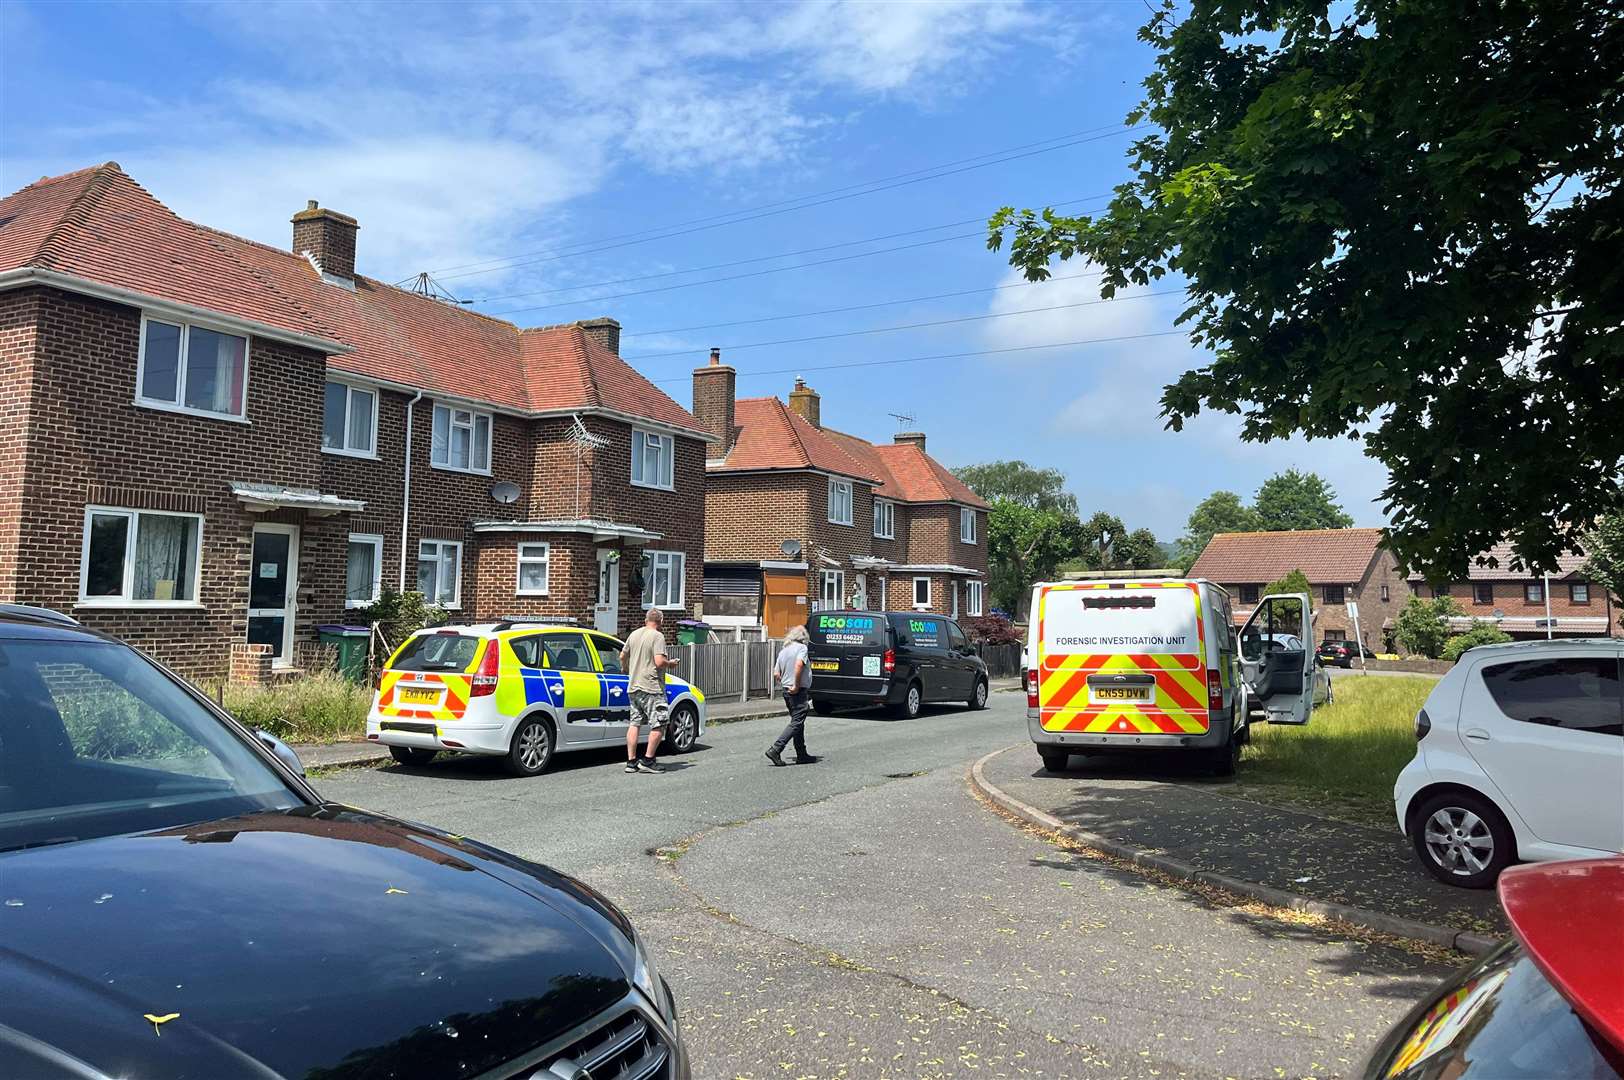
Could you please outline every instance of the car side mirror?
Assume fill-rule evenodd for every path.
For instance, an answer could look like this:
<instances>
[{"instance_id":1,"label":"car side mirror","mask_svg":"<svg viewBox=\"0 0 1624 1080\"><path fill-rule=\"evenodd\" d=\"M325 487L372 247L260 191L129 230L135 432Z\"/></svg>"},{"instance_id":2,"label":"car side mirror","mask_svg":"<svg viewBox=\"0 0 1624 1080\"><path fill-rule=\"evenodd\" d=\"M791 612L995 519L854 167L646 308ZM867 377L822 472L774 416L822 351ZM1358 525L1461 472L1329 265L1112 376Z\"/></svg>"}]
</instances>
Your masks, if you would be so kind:
<instances>
[{"instance_id":1,"label":"car side mirror","mask_svg":"<svg viewBox=\"0 0 1624 1080\"><path fill-rule=\"evenodd\" d=\"M305 771L301 761L296 752L284 742L265 730L256 728L253 733L258 740L268 749L287 767L297 775L301 777L305 777Z\"/></svg>"}]
</instances>

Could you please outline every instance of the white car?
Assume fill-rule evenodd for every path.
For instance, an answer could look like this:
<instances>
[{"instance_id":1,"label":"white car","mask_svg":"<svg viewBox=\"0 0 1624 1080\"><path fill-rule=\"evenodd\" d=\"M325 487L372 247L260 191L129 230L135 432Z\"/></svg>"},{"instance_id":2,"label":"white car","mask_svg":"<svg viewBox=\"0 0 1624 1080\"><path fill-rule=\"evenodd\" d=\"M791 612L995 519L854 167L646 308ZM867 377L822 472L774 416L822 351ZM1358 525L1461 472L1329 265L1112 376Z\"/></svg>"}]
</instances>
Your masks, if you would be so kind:
<instances>
[{"instance_id":1,"label":"white car","mask_svg":"<svg viewBox=\"0 0 1624 1080\"><path fill-rule=\"evenodd\" d=\"M1436 685L1415 720L1418 751L1397 779L1394 795L1398 821L1428 871L1444 882L1465 887L1488 887L1510 862L1595 857L1624 851L1624 640L1585 640L1518 642L1470 649Z\"/></svg>"}]
</instances>

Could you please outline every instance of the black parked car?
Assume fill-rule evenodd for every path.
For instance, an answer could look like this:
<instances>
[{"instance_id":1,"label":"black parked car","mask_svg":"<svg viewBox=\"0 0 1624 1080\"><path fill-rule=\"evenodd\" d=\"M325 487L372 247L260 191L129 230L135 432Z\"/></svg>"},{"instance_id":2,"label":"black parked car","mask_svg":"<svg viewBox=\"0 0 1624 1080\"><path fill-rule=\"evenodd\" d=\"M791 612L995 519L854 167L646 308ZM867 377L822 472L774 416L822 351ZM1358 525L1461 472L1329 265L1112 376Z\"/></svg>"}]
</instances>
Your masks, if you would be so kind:
<instances>
[{"instance_id":1,"label":"black parked car","mask_svg":"<svg viewBox=\"0 0 1624 1080\"><path fill-rule=\"evenodd\" d=\"M903 717L916 717L924 703L961 702L976 710L987 706L988 669L955 621L938 615L900 612L822 611L808 619L809 659L813 671L812 698L814 709L822 713L836 707L886 705Z\"/></svg>"},{"instance_id":2,"label":"black parked car","mask_svg":"<svg viewBox=\"0 0 1624 1080\"><path fill-rule=\"evenodd\" d=\"M683 1080L690 1075L672 997L626 917L590 887L543 867L461 837L323 801L304 781L294 753L271 737L249 732L176 677L134 650L52 612L0 611L0 1076L39 1078L110 1076L183 1078L632 1077Z\"/></svg>"},{"instance_id":3,"label":"black parked car","mask_svg":"<svg viewBox=\"0 0 1624 1080\"><path fill-rule=\"evenodd\" d=\"M1376 654L1356 641L1327 639L1318 646L1317 654L1322 664L1328 665L1335 664L1345 668L1351 667L1352 661L1362 655L1366 659L1373 658Z\"/></svg>"}]
</instances>

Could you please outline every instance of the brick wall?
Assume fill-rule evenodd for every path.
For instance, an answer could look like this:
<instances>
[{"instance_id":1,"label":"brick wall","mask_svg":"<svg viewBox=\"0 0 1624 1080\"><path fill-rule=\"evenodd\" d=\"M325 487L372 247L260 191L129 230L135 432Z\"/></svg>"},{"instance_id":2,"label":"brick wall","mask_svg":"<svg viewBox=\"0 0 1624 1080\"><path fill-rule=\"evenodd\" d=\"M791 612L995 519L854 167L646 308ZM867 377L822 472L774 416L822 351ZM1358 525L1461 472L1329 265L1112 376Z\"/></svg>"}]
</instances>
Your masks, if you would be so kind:
<instances>
[{"instance_id":1,"label":"brick wall","mask_svg":"<svg viewBox=\"0 0 1624 1080\"><path fill-rule=\"evenodd\" d=\"M23 505L23 486L27 468L28 431L31 420L35 341L43 293L39 290L16 290L0 293L0 597L15 596Z\"/></svg>"},{"instance_id":2,"label":"brick wall","mask_svg":"<svg viewBox=\"0 0 1624 1080\"><path fill-rule=\"evenodd\" d=\"M906 562L911 564L964 566L985 573L987 569L986 514L976 510L976 543L968 544L960 540L960 507L952 504L917 504L907 508L909 526L906 547Z\"/></svg>"}]
</instances>

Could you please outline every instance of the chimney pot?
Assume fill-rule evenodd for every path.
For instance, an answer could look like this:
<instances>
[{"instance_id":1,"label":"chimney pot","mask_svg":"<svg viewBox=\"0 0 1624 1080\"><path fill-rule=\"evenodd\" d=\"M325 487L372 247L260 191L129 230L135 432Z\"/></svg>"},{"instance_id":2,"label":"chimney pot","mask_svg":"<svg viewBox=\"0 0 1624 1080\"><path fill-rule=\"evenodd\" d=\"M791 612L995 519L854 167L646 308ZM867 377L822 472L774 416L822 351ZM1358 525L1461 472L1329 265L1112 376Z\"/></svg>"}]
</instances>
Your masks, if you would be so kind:
<instances>
[{"instance_id":1,"label":"chimney pot","mask_svg":"<svg viewBox=\"0 0 1624 1080\"><path fill-rule=\"evenodd\" d=\"M720 363L720 349L712 347L708 364L694 368L692 375L692 412L702 428L720 440L707 448L707 459L720 460L727 456L733 443L735 428L736 371L732 366Z\"/></svg>"},{"instance_id":2,"label":"chimney pot","mask_svg":"<svg viewBox=\"0 0 1624 1080\"><path fill-rule=\"evenodd\" d=\"M314 210L318 209L318 200L311 199L307 201L307 210Z\"/></svg>"},{"instance_id":3,"label":"chimney pot","mask_svg":"<svg viewBox=\"0 0 1624 1080\"><path fill-rule=\"evenodd\" d=\"M711 347L709 361L710 365L720 365L720 347Z\"/></svg>"}]
</instances>

